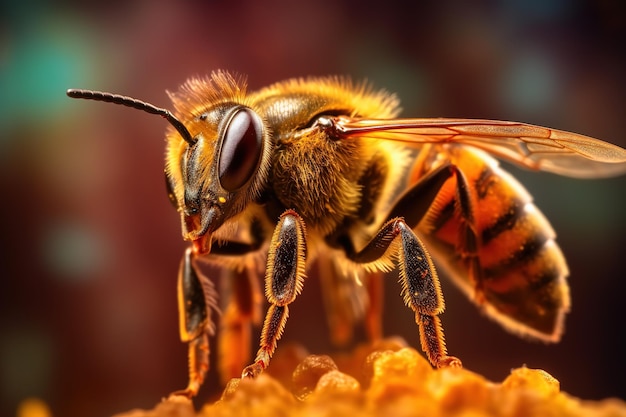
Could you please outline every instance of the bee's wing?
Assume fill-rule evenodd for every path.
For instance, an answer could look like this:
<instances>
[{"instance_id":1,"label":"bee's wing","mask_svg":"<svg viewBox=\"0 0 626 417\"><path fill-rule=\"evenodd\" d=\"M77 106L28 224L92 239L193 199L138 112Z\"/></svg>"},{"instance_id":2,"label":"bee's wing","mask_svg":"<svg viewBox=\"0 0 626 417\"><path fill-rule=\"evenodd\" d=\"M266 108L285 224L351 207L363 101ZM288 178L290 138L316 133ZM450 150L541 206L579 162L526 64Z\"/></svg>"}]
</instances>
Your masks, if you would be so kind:
<instances>
[{"instance_id":1,"label":"bee's wing","mask_svg":"<svg viewBox=\"0 0 626 417\"><path fill-rule=\"evenodd\" d=\"M439 143L455 143L473 146L484 150L495 156L530 169L546 171L566 176L582 178L596 178L620 175L626 173L626 150L618 146L582 135L568 132L515 122L469 119L427 118L397 119L380 120L339 117L332 120L340 137L364 136L366 137L400 141L410 144Z\"/></svg>"}]
</instances>

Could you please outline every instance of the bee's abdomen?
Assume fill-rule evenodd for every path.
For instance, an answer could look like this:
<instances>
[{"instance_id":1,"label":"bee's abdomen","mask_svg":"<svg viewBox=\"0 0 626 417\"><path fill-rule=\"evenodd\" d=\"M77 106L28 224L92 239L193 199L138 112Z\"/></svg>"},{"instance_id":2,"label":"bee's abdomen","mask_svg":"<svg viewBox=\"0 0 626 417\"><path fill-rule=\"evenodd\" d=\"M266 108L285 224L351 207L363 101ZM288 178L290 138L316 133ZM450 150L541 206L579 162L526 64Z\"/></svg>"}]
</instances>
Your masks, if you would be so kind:
<instances>
[{"instance_id":1,"label":"bee's abdomen","mask_svg":"<svg viewBox=\"0 0 626 417\"><path fill-rule=\"evenodd\" d=\"M532 198L519 182L500 168L495 160L479 152L460 149L454 153L453 161L464 173L472 186L475 224L479 244L477 254L468 254L460 241L461 220L455 202L455 180L451 179L446 183L426 219L427 241L432 242L435 254L442 258L451 271L456 282L493 318L512 331L547 341L557 341L562 331L563 316L569 309L570 300L566 280L568 269L561 251L555 241L555 233L545 217L532 202ZM471 257L478 258L478 272L471 273Z\"/></svg>"}]
</instances>

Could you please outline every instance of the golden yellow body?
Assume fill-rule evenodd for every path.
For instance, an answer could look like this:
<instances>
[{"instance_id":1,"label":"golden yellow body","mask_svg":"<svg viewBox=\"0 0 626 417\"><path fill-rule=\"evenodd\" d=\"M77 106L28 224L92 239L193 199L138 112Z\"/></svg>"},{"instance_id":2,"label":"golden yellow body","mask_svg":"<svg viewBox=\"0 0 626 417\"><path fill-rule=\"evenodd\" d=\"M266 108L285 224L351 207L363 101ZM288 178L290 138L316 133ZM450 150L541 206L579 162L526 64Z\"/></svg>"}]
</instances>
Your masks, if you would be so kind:
<instances>
[{"instance_id":1,"label":"golden yellow body","mask_svg":"<svg viewBox=\"0 0 626 417\"><path fill-rule=\"evenodd\" d=\"M564 316L570 307L567 267L550 224L534 205L528 192L493 159L490 154L531 169L584 178L618 175L626 172L626 151L614 145L580 135L520 123L462 119L397 119L399 108L395 96L338 78L315 78L284 81L255 92L248 92L244 81L221 71L203 79L192 79L171 95L175 109L173 113L127 97L81 90L69 90L69 96L118 103L164 116L173 126L167 133L166 178L171 200L180 213L183 237L192 243L183 258L179 278L180 337L190 345L190 384L181 394L195 396L208 368L209 336L214 334L218 295L211 281L196 265L199 259L220 264L232 288L221 295L223 311L220 321L220 370L225 380L243 371L243 376L256 376L267 367L288 319L288 308L303 288L305 276L311 265L316 262L333 340L340 343L350 339L354 325L363 320L371 339L381 338L379 303L382 274L398 266L404 303L415 312L423 349L433 366L460 366L460 360L447 354L439 318L445 305L430 251L461 289L490 317L517 334L549 342L559 341ZM259 321L261 297L257 278L265 270L265 294L269 303L257 356L247 368L250 325Z\"/></svg>"}]
</instances>

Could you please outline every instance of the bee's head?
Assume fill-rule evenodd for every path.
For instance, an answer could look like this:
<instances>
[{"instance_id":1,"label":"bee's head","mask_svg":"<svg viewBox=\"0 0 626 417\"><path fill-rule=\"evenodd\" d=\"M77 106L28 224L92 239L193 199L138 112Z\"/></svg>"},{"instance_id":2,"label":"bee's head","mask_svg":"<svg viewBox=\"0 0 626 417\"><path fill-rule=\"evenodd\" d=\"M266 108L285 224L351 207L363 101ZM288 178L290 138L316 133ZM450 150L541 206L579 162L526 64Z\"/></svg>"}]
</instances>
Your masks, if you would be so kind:
<instances>
[{"instance_id":1,"label":"bee's head","mask_svg":"<svg viewBox=\"0 0 626 417\"><path fill-rule=\"evenodd\" d=\"M258 196L266 180L269 162L270 142L264 123L258 114L248 106L245 100L245 85L224 72L216 72L208 79L193 79L184 84L180 91L170 95L176 108L175 115L168 111L128 97L83 90L68 90L68 96L91 99L121 104L163 116L172 126L167 135L167 149L165 173L169 197L181 215L182 231L184 239L192 241L195 253L206 253L210 251L212 234L233 217L242 212L248 203Z\"/></svg>"}]
</instances>

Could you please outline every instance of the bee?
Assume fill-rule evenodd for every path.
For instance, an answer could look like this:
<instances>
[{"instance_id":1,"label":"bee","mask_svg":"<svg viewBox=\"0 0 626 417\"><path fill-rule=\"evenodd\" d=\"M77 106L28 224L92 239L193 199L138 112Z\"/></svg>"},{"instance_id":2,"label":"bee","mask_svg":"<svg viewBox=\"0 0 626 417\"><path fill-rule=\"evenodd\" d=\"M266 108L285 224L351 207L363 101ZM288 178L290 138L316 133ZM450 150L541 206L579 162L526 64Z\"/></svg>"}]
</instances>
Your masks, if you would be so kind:
<instances>
[{"instance_id":1,"label":"bee","mask_svg":"<svg viewBox=\"0 0 626 417\"><path fill-rule=\"evenodd\" d=\"M382 336L380 293L383 274L398 267L401 296L415 315L423 351L434 367L461 366L461 360L447 353L440 317L445 306L433 257L482 312L515 334L546 342L557 342L562 335L564 318L570 307L567 263L555 239L555 232L522 185L500 167L494 156L529 169L582 178L597 178L626 174L626 149L582 135L520 123L488 120L397 118L400 110L396 95L339 77L292 79L249 93L245 78L218 70L205 78L192 78L171 96L174 112L125 96L88 90L67 90L67 96L119 104L162 116L168 121L165 177L169 198L180 215L183 238L191 243L184 253L178 273L178 302L181 340L189 345L189 386L175 394L195 397L208 372L209 338L215 334L220 312L220 373L241 372L242 377L255 377L268 367L287 322L289 308L303 288L307 272L314 263L320 279L332 340L339 343L349 341L355 324L362 321L371 340ZM259 275L264 275L268 306L255 359L247 366L251 324L260 321ZM216 285L199 267L201 260L221 266L228 287L219 306Z\"/></svg>"}]
</instances>

